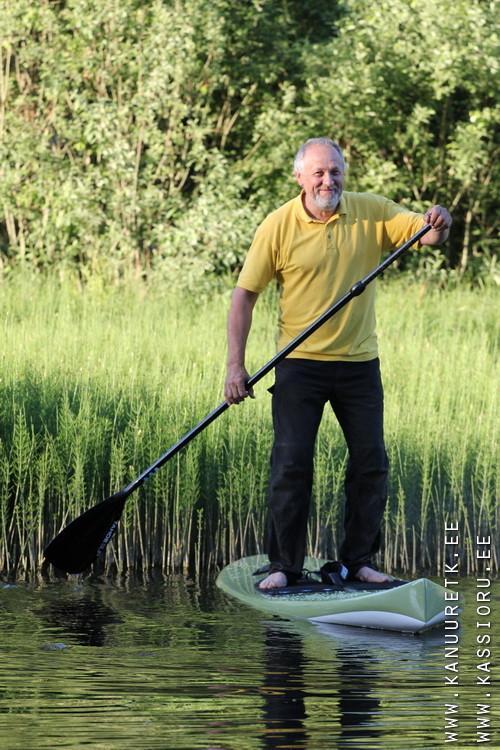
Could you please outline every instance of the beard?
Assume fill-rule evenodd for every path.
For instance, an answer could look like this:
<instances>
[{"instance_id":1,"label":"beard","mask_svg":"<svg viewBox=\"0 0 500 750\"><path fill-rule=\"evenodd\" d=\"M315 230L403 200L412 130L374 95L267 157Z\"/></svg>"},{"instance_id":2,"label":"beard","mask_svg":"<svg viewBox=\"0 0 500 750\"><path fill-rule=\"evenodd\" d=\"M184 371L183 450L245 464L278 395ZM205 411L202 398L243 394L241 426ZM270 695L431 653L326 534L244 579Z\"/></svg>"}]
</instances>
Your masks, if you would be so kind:
<instances>
[{"instance_id":1,"label":"beard","mask_svg":"<svg viewBox=\"0 0 500 750\"><path fill-rule=\"evenodd\" d=\"M318 194L314 195L314 202L319 210L334 210L337 206L340 200L341 194L342 191L336 188L334 188L330 194L326 195L322 195Z\"/></svg>"}]
</instances>

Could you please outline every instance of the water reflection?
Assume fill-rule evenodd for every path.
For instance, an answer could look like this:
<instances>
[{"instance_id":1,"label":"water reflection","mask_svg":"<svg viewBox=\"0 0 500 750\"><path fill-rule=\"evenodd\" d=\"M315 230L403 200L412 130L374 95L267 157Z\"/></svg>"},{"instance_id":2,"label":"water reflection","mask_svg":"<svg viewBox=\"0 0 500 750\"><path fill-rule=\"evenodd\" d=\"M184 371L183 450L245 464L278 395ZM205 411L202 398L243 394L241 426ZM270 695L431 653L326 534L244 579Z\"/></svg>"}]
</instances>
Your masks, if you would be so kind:
<instances>
[{"instance_id":1,"label":"water reflection","mask_svg":"<svg viewBox=\"0 0 500 750\"><path fill-rule=\"evenodd\" d=\"M380 700L375 697L374 693L376 686L376 673L369 669L369 664L374 658L364 649L355 652L347 647L340 647L337 652L339 680L339 701L340 723L341 729L339 747L341 747L352 738L366 736L366 726L372 724L370 735L372 740L380 735L380 730L375 727L374 715L380 705Z\"/></svg>"},{"instance_id":2,"label":"water reflection","mask_svg":"<svg viewBox=\"0 0 500 750\"><path fill-rule=\"evenodd\" d=\"M51 629L64 629L64 633L72 636L71 642L84 646L102 647L106 645L107 633L107 628L111 625L122 623L122 619L115 610L103 602L102 592L98 586L83 588L79 591L46 600L37 609L37 613L47 624Z\"/></svg>"},{"instance_id":3,"label":"water reflection","mask_svg":"<svg viewBox=\"0 0 500 750\"><path fill-rule=\"evenodd\" d=\"M316 691L313 686L307 687L304 678L304 668L305 662L303 636L299 633L274 626L267 626L265 631L264 678L262 693L264 699L263 718L265 729L262 740L262 750L274 750L287 747L308 749L306 695L314 699ZM373 655L365 648L346 646L339 641L331 660L330 669L339 678L331 680L337 684L329 693L321 692L321 703L325 712L325 722L331 723L333 716L338 715L338 731L331 739L332 747L352 746L352 740L366 735L366 727L374 723L374 716L380 705L380 701L374 694L376 683L376 674L369 666L373 661ZM369 733L372 739L380 734L374 725ZM327 630L324 637L330 637Z\"/></svg>"},{"instance_id":4,"label":"water reflection","mask_svg":"<svg viewBox=\"0 0 500 750\"><path fill-rule=\"evenodd\" d=\"M320 706L319 718L329 729L326 746L340 749L357 747L378 748L377 740L382 741L385 730L380 721L382 707L379 695L386 687L387 674L384 668L387 658L385 651L392 652L396 663L418 662L443 643L443 630L439 629L417 636L321 624L314 625L280 621L265 624L264 677L261 693L263 700L262 712L264 728L262 739L262 750L277 750L290 747L307 750L310 738L308 723L312 721L318 722L318 711L309 714L306 706L316 704ZM321 658L316 665L321 678L315 687L310 655L305 655L305 648L315 641L321 650ZM329 680L324 679L325 672L329 673Z\"/></svg>"},{"instance_id":5,"label":"water reflection","mask_svg":"<svg viewBox=\"0 0 500 750\"><path fill-rule=\"evenodd\" d=\"M268 626L265 628L264 645L264 677L261 692L263 699L263 716L264 730L262 738L262 747L266 750L273 750L286 747L307 748L308 735L304 723L307 716L305 708L304 664L304 650L301 636L285 629Z\"/></svg>"},{"instance_id":6,"label":"water reflection","mask_svg":"<svg viewBox=\"0 0 500 750\"><path fill-rule=\"evenodd\" d=\"M406 750L442 746L445 702L442 629L416 637L350 627L289 622L270 618L224 597L215 590L205 591L184 582L80 582L72 580L32 587L24 584L0 589L0 750L61 750L70 746L112 750L166 750L275 750L289 748L300 750L401 750L403 739ZM460 636L461 713L460 718L462 747L474 736L475 677L475 609L465 601L463 631ZM498 621L492 619L492 636L498 637Z\"/></svg>"}]
</instances>

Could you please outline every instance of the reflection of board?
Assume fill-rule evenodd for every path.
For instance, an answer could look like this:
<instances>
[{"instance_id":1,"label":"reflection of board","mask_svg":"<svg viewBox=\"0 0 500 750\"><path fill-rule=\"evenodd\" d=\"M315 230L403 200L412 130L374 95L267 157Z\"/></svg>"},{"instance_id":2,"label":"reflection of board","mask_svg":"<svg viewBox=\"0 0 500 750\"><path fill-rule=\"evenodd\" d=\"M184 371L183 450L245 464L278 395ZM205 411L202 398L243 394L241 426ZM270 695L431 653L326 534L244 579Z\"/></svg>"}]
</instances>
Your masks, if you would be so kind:
<instances>
[{"instance_id":1,"label":"reflection of board","mask_svg":"<svg viewBox=\"0 0 500 750\"><path fill-rule=\"evenodd\" d=\"M340 591L330 588L310 586L294 591L294 587L289 587L285 593L271 595L259 591L255 584L265 576L255 576L254 572L267 562L267 558L258 555L241 559L225 567L219 575L216 584L227 594L255 608L287 618L392 630L417 633L440 623L444 620L444 588L426 579L422 578L391 588L374 589L372 584L369 591L361 589L359 584L351 588L348 583L345 589ZM313 558L307 558L304 565L308 570L317 571L325 561Z\"/></svg>"}]
</instances>

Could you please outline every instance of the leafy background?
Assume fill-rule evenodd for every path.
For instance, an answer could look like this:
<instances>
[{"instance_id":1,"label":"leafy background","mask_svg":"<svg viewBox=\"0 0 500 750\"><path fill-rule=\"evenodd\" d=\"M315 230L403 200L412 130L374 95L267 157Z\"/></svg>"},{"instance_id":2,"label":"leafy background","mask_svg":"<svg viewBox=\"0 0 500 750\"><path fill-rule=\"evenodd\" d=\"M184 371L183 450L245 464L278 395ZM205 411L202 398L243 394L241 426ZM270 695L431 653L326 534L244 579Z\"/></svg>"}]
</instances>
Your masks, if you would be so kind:
<instances>
[{"instance_id":1,"label":"leafy background","mask_svg":"<svg viewBox=\"0 0 500 750\"><path fill-rule=\"evenodd\" d=\"M296 191L290 171L295 148L306 138L323 133L340 141L350 164L348 188L380 192L419 210L435 202L450 206L455 220L450 243L420 260L420 272L447 282L451 279L488 280L499 278L494 249L494 220L499 197L497 125L499 120L497 3L480 0L380 0L376 4L363 0L318 0L310 5L294 0L213 0L210 4L199 0L47 0L0 0L1 34L0 57L0 267L5 273L18 264L65 274L76 270L83 280L97 274L114 281L128 274L164 277L170 285L199 287L238 269L259 219Z\"/></svg>"}]
</instances>

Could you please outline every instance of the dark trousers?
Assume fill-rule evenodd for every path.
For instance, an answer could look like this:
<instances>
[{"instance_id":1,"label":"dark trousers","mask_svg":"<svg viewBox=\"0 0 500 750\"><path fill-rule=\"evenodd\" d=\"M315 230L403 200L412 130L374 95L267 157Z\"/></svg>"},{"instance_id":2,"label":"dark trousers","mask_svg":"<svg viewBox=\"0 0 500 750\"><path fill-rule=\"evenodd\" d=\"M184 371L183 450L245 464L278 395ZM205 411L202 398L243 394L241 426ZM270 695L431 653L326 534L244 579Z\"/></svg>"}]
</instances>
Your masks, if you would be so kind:
<instances>
[{"instance_id":1,"label":"dark trousers","mask_svg":"<svg viewBox=\"0 0 500 750\"><path fill-rule=\"evenodd\" d=\"M298 359L285 359L276 368L276 381L272 389L273 405L274 442L271 458L267 551L272 569L299 575L303 567L313 476L314 445L325 403L329 402L341 427L348 447L349 457L345 480L346 501L343 543L340 550L340 559L353 569L369 561L380 545L380 528L386 502L388 462L383 435L383 392L378 359L365 362L345 362Z\"/></svg>"}]
</instances>

